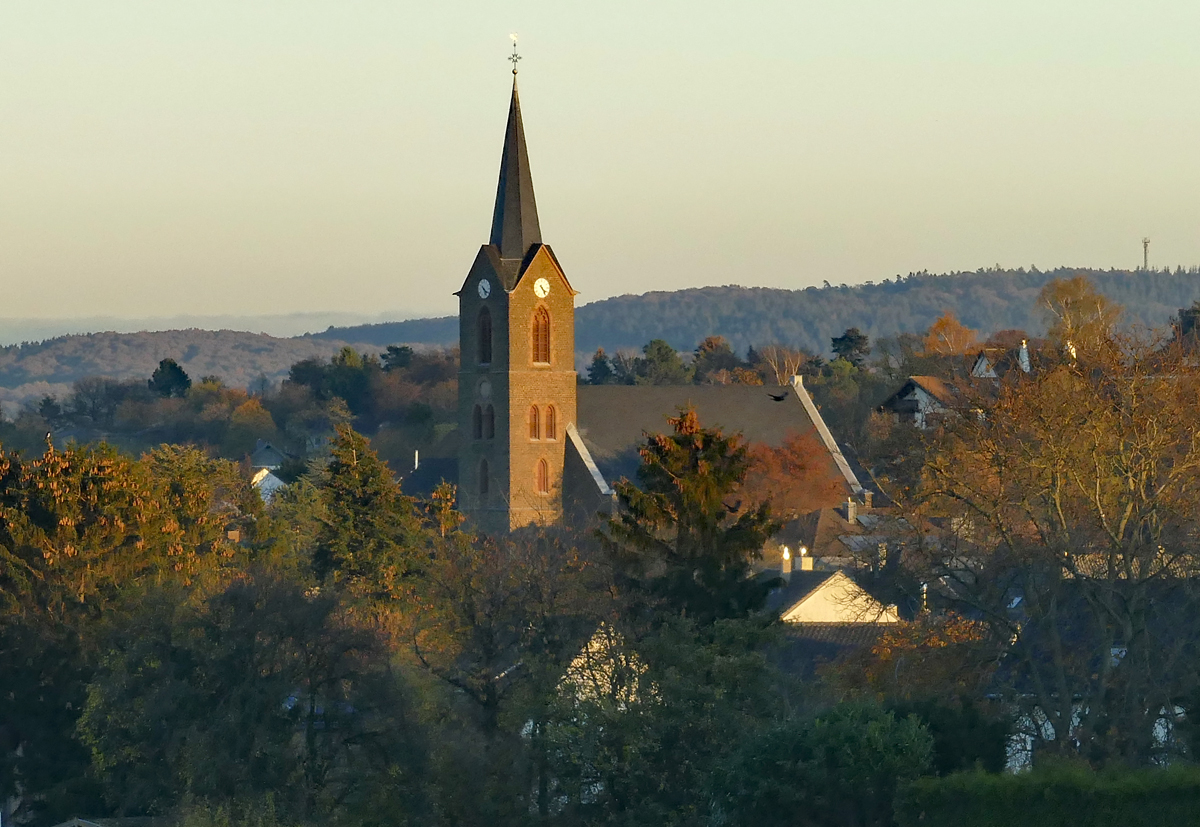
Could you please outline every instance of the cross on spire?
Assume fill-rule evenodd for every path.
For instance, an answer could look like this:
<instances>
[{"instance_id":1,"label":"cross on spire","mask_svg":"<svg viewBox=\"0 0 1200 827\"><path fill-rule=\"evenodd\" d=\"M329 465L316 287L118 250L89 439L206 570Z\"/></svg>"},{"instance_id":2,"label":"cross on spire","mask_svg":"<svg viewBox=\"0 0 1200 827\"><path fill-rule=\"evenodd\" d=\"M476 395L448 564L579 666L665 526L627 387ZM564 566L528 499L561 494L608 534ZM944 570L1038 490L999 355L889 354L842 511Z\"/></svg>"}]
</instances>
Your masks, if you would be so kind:
<instances>
[{"instance_id":1,"label":"cross on spire","mask_svg":"<svg viewBox=\"0 0 1200 827\"><path fill-rule=\"evenodd\" d=\"M514 33L510 35L513 42L513 53L506 59L513 64L512 72L515 77L518 73L518 69L517 64L521 57L518 53L517 46L518 35Z\"/></svg>"}]
</instances>

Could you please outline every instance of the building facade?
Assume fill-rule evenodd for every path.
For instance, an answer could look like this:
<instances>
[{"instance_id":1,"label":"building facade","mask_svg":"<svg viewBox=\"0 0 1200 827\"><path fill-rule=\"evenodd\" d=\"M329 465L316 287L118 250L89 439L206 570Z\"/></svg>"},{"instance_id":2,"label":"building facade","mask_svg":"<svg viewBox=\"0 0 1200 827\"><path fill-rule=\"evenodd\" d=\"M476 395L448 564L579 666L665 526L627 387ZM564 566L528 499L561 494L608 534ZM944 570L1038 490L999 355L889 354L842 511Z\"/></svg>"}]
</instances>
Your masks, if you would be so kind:
<instances>
[{"instance_id":1,"label":"building facade","mask_svg":"<svg viewBox=\"0 0 1200 827\"><path fill-rule=\"evenodd\" d=\"M460 342L459 403L459 505L465 515L484 531L506 531L526 525L552 523L561 518L564 459L568 428L576 421L576 375L574 364L574 291L550 247L542 243L527 153L515 76L489 241L481 247L459 292Z\"/></svg>"}]
</instances>

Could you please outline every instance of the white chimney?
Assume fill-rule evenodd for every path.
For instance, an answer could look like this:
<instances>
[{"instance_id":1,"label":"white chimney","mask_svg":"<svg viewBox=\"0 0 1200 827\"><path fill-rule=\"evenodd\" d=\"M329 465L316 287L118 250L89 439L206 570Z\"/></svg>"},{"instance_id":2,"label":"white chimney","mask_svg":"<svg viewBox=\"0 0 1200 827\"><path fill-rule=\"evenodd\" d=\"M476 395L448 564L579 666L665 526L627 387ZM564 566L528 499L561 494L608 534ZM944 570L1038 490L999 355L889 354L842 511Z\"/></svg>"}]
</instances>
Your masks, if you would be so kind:
<instances>
[{"instance_id":1,"label":"white chimney","mask_svg":"<svg viewBox=\"0 0 1200 827\"><path fill-rule=\"evenodd\" d=\"M1031 368L1030 357L1027 345L1027 341L1022 339L1020 349L1018 355L1018 361L1020 369L1027 374L1031 372Z\"/></svg>"},{"instance_id":2,"label":"white chimney","mask_svg":"<svg viewBox=\"0 0 1200 827\"><path fill-rule=\"evenodd\" d=\"M785 582L790 581L790 577L793 569L793 562L791 553L789 548L786 546L781 546L781 575Z\"/></svg>"},{"instance_id":3,"label":"white chimney","mask_svg":"<svg viewBox=\"0 0 1200 827\"><path fill-rule=\"evenodd\" d=\"M800 571L813 571L813 560L806 547L802 546L799 548L800 562Z\"/></svg>"},{"instance_id":4,"label":"white chimney","mask_svg":"<svg viewBox=\"0 0 1200 827\"><path fill-rule=\"evenodd\" d=\"M419 449L414 449L414 462L413 469L414 471L418 470L419 466Z\"/></svg>"},{"instance_id":5,"label":"white chimney","mask_svg":"<svg viewBox=\"0 0 1200 827\"><path fill-rule=\"evenodd\" d=\"M848 498L845 505L847 523L855 523L857 518L857 505L852 498Z\"/></svg>"}]
</instances>

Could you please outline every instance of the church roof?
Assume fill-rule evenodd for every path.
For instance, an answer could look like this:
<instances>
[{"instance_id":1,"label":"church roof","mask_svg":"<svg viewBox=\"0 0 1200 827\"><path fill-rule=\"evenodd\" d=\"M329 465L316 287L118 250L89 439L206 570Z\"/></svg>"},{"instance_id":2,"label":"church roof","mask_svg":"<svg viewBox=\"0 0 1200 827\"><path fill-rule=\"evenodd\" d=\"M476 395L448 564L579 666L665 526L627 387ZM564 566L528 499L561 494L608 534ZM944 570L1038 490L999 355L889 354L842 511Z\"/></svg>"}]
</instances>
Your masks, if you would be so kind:
<instances>
[{"instance_id":1,"label":"church roof","mask_svg":"<svg viewBox=\"0 0 1200 827\"><path fill-rule=\"evenodd\" d=\"M532 245L541 243L540 230L515 78L500 168L490 241L498 250L502 259L524 260Z\"/></svg>"},{"instance_id":2,"label":"church roof","mask_svg":"<svg viewBox=\"0 0 1200 827\"><path fill-rule=\"evenodd\" d=\"M782 447L790 436L813 432L827 452L831 472L843 479L850 493L859 493L862 488L803 386L798 382L792 386L714 385L651 386L585 385L578 386L577 409L578 429L595 462L610 483L623 477L634 479L640 462L637 449L644 443L646 433L663 433L670 429L667 419L684 407L694 407L702 425L719 426L728 432L740 432L747 441L773 447Z\"/></svg>"}]
</instances>

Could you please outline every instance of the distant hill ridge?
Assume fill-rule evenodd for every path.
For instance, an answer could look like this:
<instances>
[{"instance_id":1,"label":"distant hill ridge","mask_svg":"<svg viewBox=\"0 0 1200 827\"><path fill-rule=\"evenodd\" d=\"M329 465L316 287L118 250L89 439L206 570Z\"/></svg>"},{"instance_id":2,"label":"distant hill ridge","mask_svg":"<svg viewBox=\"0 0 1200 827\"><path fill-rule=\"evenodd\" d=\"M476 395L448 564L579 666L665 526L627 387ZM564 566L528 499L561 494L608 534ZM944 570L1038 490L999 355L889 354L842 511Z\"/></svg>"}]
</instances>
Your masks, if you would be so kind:
<instances>
[{"instance_id":1,"label":"distant hill ridge","mask_svg":"<svg viewBox=\"0 0 1200 827\"><path fill-rule=\"evenodd\" d=\"M328 358L347 343L333 339L279 338L261 334L229 330L216 331L191 329L132 333L109 332L65 335L40 342L0 347L0 401L12 403L48 395L66 396L72 382L87 376L104 376L116 379L147 379L162 358L175 358L194 379L215 374L231 387L248 387L263 377L272 382L280 381L293 363L311 357Z\"/></svg>"},{"instance_id":2,"label":"distant hill ridge","mask_svg":"<svg viewBox=\"0 0 1200 827\"><path fill-rule=\"evenodd\" d=\"M1045 330L1045 322L1034 305L1039 291L1050 279L1086 275L1106 295L1126 307L1125 323L1161 327L1180 309L1200 298L1200 268L1140 271L1063 268L1047 271L994 269L938 275L919 273L872 283L791 290L755 287L724 286L620 296L580 306L576 313L576 348L580 352L639 348L652 338L663 338L680 350L691 350L705 335L723 335L741 352L753 344L780 343L826 353L832 337L856 326L873 338L924 330L947 309L966 325L985 333L1014 328L1037 334ZM391 344L449 345L458 343L457 317L443 317L390 323L336 327L303 338L364 342L382 347Z\"/></svg>"},{"instance_id":3,"label":"distant hill ridge","mask_svg":"<svg viewBox=\"0 0 1200 827\"><path fill-rule=\"evenodd\" d=\"M585 305L577 310L577 350L582 356L601 346L610 351L639 348L652 338L664 338L677 348L691 350L705 335L723 335L742 352L751 344L783 343L826 353L830 338L855 325L873 338L924 330L946 309L953 311L964 323L983 332L1019 328L1037 335L1045 325L1034 305L1039 290L1049 279L1086 274L1105 294L1126 307L1126 323L1158 326L1200 297L1200 268L1150 272L1061 268L1053 271L992 270L944 275L917 274L876 283L790 290L728 286L622 296ZM193 378L215 373L231 386L248 387L261 378L278 382L295 362L308 358L327 358L348 344L366 352L379 352L389 344L450 345L458 343L456 317L330 328L321 333L288 338L230 330L174 330L155 332L78 334L0 348L0 401L9 404L52 394L64 396L79 377L100 375L120 379L147 378L161 358L176 358Z\"/></svg>"}]
</instances>

